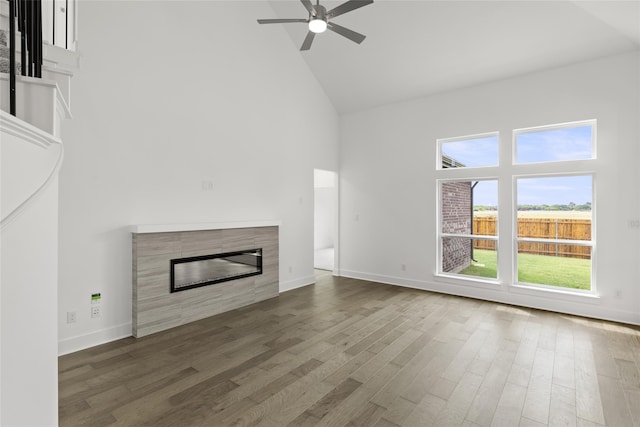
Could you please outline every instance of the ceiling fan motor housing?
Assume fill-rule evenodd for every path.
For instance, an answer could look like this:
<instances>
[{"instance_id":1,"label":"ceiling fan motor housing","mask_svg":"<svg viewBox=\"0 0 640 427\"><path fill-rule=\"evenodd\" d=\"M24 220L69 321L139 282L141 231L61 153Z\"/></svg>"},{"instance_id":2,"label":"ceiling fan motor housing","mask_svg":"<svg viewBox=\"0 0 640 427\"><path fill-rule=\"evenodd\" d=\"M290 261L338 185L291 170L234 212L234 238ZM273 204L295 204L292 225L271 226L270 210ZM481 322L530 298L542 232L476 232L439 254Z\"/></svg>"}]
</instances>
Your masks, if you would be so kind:
<instances>
[{"instance_id":1,"label":"ceiling fan motor housing","mask_svg":"<svg viewBox=\"0 0 640 427\"><path fill-rule=\"evenodd\" d=\"M320 33L324 32L327 28L327 19L326 10L322 5L317 5L310 11L309 24L309 30L314 33Z\"/></svg>"},{"instance_id":2,"label":"ceiling fan motor housing","mask_svg":"<svg viewBox=\"0 0 640 427\"><path fill-rule=\"evenodd\" d=\"M327 12L325 7L319 4L314 6L313 12L311 14L310 19L318 19L323 20L327 23Z\"/></svg>"}]
</instances>

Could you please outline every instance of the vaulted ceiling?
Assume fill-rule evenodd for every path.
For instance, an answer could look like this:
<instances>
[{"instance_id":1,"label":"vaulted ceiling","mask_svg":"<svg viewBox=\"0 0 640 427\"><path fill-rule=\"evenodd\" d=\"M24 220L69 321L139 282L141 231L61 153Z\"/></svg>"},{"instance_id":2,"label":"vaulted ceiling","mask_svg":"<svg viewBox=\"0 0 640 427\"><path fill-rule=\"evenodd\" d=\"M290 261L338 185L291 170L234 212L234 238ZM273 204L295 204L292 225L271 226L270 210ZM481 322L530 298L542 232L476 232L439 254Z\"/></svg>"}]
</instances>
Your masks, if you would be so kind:
<instances>
[{"instance_id":1,"label":"vaulted ceiling","mask_svg":"<svg viewBox=\"0 0 640 427\"><path fill-rule=\"evenodd\" d=\"M366 35L365 41L358 45L330 31L316 36L311 50L300 53L340 113L351 112L555 67L640 49L640 1L484 1L376 0L372 4L335 18L334 22ZM270 1L274 14L255 18L306 18L306 11L299 0ZM293 49L299 49L307 32L306 24L280 24L290 35ZM325 0L320 2L329 10L344 1ZM272 26L265 26L264 31L278 31Z\"/></svg>"}]
</instances>

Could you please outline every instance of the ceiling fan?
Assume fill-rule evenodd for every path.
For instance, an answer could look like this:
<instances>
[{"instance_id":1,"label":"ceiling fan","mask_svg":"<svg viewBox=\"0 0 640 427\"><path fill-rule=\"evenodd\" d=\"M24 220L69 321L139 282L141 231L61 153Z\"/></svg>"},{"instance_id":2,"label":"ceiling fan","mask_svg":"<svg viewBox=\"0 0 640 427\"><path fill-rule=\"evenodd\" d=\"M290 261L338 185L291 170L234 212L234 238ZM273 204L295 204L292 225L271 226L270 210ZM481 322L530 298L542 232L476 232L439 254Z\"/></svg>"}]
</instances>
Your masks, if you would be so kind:
<instances>
[{"instance_id":1,"label":"ceiling fan","mask_svg":"<svg viewBox=\"0 0 640 427\"><path fill-rule=\"evenodd\" d=\"M309 13L308 19L259 19L256 21L260 24L291 23L308 23L309 30L300 50L304 51L309 50L316 34L321 33L328 29L337 33L359 44L364 40L366 36L344 27L329 21L331 19L343 14L367 5L373 3L373 0L349 0L327 12L325 7L319 4L319 0L313 5L310 0L300 0Z\"/></svg>"}]
</instances>

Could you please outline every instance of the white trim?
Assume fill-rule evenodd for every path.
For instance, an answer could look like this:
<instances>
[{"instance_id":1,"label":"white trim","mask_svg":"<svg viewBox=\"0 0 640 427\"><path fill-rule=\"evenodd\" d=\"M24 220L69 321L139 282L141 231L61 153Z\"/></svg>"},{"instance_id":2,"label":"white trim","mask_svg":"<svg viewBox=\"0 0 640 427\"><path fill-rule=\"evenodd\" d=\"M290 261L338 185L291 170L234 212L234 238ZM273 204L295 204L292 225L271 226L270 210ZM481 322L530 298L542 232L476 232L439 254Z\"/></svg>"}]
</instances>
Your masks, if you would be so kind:
<instances>
[{"instance_id":1,"label":"white trim","mask_svg":"<svg viewBox=\"0 0 640 427\"><path fill-rule=\"evenodd\" d=\"M463 166L462 169L473 168L471 169L497 167L500 165L500 156L499 152L500 144L500 131L492 131L483 133L457 137L443 138L437 138L436 141L437 146L436 149L436 170L440 170L457 169L455 168L444 168L442 165L442 147L443 143L459 142L491 137L497 137L497 153L496 164L476 166Z\"/></svg>"},{"instance_id":2,"label":"white trim","mask_svg":"<svg viewBox=\"0 0 640 427\"><path fill-rule=\"evenodd\" d=\"M60 356L103 344L132 336L132 326L131 322L103 329L89 333L64 339L58 341L58 355Z\"/></svg>"},{"instance_id":3,"label":"white trim","mask_svg":"<svg viewBox=\"0 0 640 427\"><path fill-rule=\"evenodd\" d=\"M563 123L550 125L544 125L532 127L515 129L512 132L512 165L545 164L571 161L592 160L597 159L597 119L590 119L584 120ZM591 157L584 159L547 160L532 162L517 162L517 136L521 134L529 134L551 130L566 129L570 129L585 126L591 126L592 130L591 135Z\"/></svg>"},{"instance_id":4,"label":"white trim","mask_svg":"<svg viewBox=\"0 0 640 427\"><path fill-rule=\"evenodd\" d=\"M558 294L550 295L548 292L534 295L527 292L505 292L496 287L493 293L485 287L473 287L466 285L457 285L379 275L347 270L342 270L342 276L346 277L433 292L465 297L528 308L596 319L611 321L640 326L640 312L621 310L602 307L600 298L583 296L581 300L576 300L575 295L567 295L571 298L558 298Z\"/></svg>"},{"instance_id":5,"label":"white trim","mask_svg":"<svg viewBox=\"0 0 640 427\"><path fill-rule=\"evenodd\" d=\"M500 189L500 179L496 176L477 178L473 172L464 174L469 175L473 178L436 178L436 201L435 205L436 213L436 242L436 271L435 276L442 277L446 276L447 272L442 272L443 258L442 238L466 238L472 240L480 240L495 241L497 250L501 240L498 227L496 227L496 236L484 235L466 234L442 233L442 202L443 196L442 187L444 183L450 183L479 181L494 181L496 184L496 195L499 201ZM475 282L484 280L476 276L468 276L468 280ZM496 221L499 221L500 205L498 201L497 205L498 211L496 211ZM449 169L441 169L440 174L445 170L465 170L469 168L460 168L458 169L453 168ZM497 264L497 275L499 269ZM494 280L499 280L499 277Z\"/></svg>"},{"instance_id":6,"label":"white trim","mask_svg":"<svg viewBox=\"0 0 640 427\"><path fill-rule=\"evenodd\" d=\"M60 138L50 134L4 111L0 111L0 130L14 136L43 148L47 148L52 144L63 144Z\"/></svg>"},{"instance_id":7,"label":"white trim","mask_svg":"<svg viewBox=\"0 0 640 427\"><path fill-rule=\"evenodd\" d=\"M582 172L571 171L560 173L550 173L516 174L512 175L512 212L513 218L512 225L512 283L509 288L527 291L533 290L537 292L548 293L559 295L560 293L583 298L587 297L598 298L596 278L596 205L595 189L596 185L595 172L591 171ZM518 179L537 179L571 177L582 177L591 175L591 240L581 240L545 239L518 237ZM591 247L591 268L590 287L588 291L559 286L559 290L552 286L518 281L518 259L520 242L528 242L548 244L560 244L575 245ZM539 164L551 163L561 164L561 162L543 162Z\"/></svg>"},{"instance_id":8,"label":"white trim","mask_svg":"<svg viewBox=\"0 0 640 427\"><path fill-rule=\"evenodd\" d=\"M314 276L308 276L304 277L285 282L279 282L279 292L281 293L289 291L306 286L315 284L316 281Z\"/></svg>"},{"instance_id":9,"label":"white trim","mask_svg":"<svg viewBox=\"0 0 640 427\"><path fill-rule=\"evenodd\" d=\"M465 238L475 240L479 240L498 241L498 236L485 235L465 234L441 233L439 238Z\"/></svg>"},{"instance_id":10,"label":"white trim","mask_svg":"<svg viewBox=\"0 0 640 427\"><path fill-rule=\"evenodd\" d=\"M57 111L62 113L60 118L67 119L72 119L73 117L69 106L66 99L64 97L60 88L56 82L56 101Z\"/></svg>"},{"instance_id":11,"label":"white trim","mask_svg":"<svg viewBox=\"0 0 640 427\"><path fill-rule=\"evenodd\" d=\"M55 164L46 178L38 188L21 203L8 214L0 220L0 229L2 229L19 216L21 212L41 195L55 179L57 177L64 158L64 148L60 139L41 130L3 111L0 111L0 134L5 131L26 141L34 144L42 148L47 149L54 143L59 146L59 152Z\"/></svg>"},{"instance_id":12,"label":"white trim","mask_svg":"<svg viewBox=\"0 0 640 427\"><path fill-rule=\"evenodd\" d=\"M79 64L81 55L76 51L53 45L46 41L43 41L43 58L44 60L54 64L56 68L61 68L71 73L74 70L79 69Z\"/></svg>"},{"instance_id":13,"label":"white trim","mask_svg":"<svg viewBox=\"0 0 640 427\"><path fill-rule=\"evenodd\" d=\"M571 245L592 247L593 245L592 240L568 240L551 238L547 239L541 238L516 237L517 242L533 243L552 244Z\"/></svg>"},{"instance_id":14,"label":"white trim","mask_svg":"<svg viewBox=\"0 0 640 427\"><path fill-rule=\"evenodd\" d=\"M389 276L350 270L341 270L341 276L344 277L353 278L363 280L371 281L384 284L394 285L423 290L427 290L425 286L426 282L425 281L409 279L395 276Z\"/></svg>"},{"instance_id":15,"label":"white trim","mask_svg":"<svg viewBox=\"0 0 640 427\"><path fill-rule=\"evenodd\" d=\"M281 226L281 221L275 220L259 220L257 221L229 222L211 223L193 223L171 224L152 224L132 225L129 227L129 231L136 234L170 232L193 231L248 228Z\"/></svg>"},{"instance_id":16,"label":"white trim","mask_svg":"<svg viewBox=\"0 0 640 427\"><path fill-rule=\"evenodd\" d=\"M69 107L59 86L55 81L51 80L26 76L16 75L16 83L28 84L52 88L55 89L56 102L58 107L58 111L62 111L61 118L71 119L72 115ZM5 73L0 73L0 80L4 80L9 81L9 74Z\"/></svg>"}]
</instances>

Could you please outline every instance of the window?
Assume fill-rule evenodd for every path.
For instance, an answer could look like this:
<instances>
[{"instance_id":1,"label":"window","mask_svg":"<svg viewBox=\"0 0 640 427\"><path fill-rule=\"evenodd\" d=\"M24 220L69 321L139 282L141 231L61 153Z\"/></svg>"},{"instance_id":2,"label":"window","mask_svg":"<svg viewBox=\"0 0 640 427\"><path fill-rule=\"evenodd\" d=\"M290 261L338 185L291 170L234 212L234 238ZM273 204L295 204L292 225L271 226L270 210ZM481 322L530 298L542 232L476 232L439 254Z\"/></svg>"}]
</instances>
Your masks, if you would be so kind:
<instances>
[{"instance_id":1,"label":"window","mask_svg":"<svg viewBox=\"0 0 640 427\"><path fill-rule=\"evenodd\" d=\"M596 120L513 130L513 164L498 164L499 134L493 133L475 136L441 139L437 141L438 231L438 260L437 275L498 283L498 279L512 285L543 290L560 290L573 293L596 293L593 275L595 250L594 227L594 202L595 173L593 160L596 156ZM513 206L512 226L502 230L511 230L509 235L498 236L498 199ZM513 241L512 250L502 247L501 255L510 253L512 261L497 258L500 241ZM507 277L498 277L498 271L502 272ZM479 167L495 167L481 171Z\"/></svg>"},{"instance_id":2,"label":"window","mask_svg":"<svg viewBox=\"0 0 640 427\"><path fill-rule=\"evenodd\" d=\"M514 131L515 164L542 163L551 174L535 174L517 176L514 181L516 196L514 201L517 220L515 234L515 282L520 284L586 292L594 292L592 272L593 246L593 196L594 178L591 173L580 173L580 167L569 166L571 161L595 158L595 120Z\"/></svg>"},{"instance_id":3,"label":"window","mask_svg":"<svg viewBox=\"0 0 640 427\"><path fill-rule=\"evenodd\" d=\"M515 164L527 163L554 162L575 160L592 159L594 154L595 121L587 121L547 127L524 129L515 131Z\"/></svg>"},{"instance_id":4,"label":"window","mask_svg":"<svg viewBox=\"0 0 640 427\"><path fill-rule=\"evenodd\" d=\"M480 135L457 138L451 138L438 140L439 153L438 164L439 169L453 168L498 166L498 133L489 133Z\"/></svg>"},{"instance_id":5,"label":"window","mask_svg":"<svg viewBox=\"0 0 640 427\"><path fill-rule=\"evenodd\" d=\"M517 178L517 283L560 287L587 291L591 291L592 225L592 198L593 178L589 175L536 178ZM576 203L567 199L581 201Z\"/></svg>"},{"instance_id":6,"label":"window","mask_svg":"<svg viewBox=\"0 0 640 427\"><path fill-rule=\"evenodd\" d=\"M469 276L490 279L497 279L497 214L498 186L496 180L442 180L439 185L440 199L440 238L440 245L441 261L439 272L444 274Z\"/></svg>"}]
</instances>

